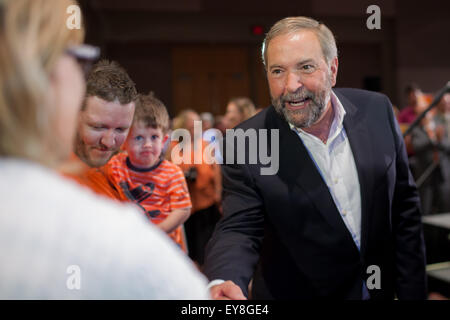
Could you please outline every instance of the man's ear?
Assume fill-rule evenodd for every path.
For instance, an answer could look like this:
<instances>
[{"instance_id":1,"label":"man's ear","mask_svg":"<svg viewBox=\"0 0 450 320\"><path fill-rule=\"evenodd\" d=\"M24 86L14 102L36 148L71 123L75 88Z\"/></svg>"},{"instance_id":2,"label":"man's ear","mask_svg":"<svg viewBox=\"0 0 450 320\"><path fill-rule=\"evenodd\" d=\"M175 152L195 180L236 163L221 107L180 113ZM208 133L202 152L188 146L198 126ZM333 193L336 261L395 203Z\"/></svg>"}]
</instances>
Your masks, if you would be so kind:
<instances>
[{"instance_id":1,"label":"man's ear","mask_svg":"<svg viewBox=\"0 0 450 320\"><path fill-rule=\"evenodd\" d=\"M330 65L331 81L331 86L334 87L336 83L337 76L338 70L338 58L336 57L331 61Z\"/></svg>"}]
</instances>

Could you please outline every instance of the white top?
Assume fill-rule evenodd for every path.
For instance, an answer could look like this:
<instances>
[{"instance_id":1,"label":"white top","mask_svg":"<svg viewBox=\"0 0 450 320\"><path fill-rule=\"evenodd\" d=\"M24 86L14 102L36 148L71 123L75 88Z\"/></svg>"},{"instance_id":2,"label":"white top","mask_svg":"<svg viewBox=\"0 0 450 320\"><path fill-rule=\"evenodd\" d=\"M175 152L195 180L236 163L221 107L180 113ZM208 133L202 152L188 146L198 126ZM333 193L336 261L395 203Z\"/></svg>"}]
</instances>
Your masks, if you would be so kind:
<instances>
[{"instance_id":1,"label":"white top","mask_svg":"<svg viewBox=\"0 0 450 320\"><path fill-rule=\"evenodd\" d=\"M0 158L0 299L208 299L207 281L195 268L193 264L164 233L151 224L139 211L130 205L123 205L100 197L40 165L23 160Z\"/></svg>"},{"instance_id":2,"label":"white top","mask_svg":"<svg viewBox=\"0 0 450 320\"><path fill-rule=\"evenodd\" d=\"M326 144L323 143L319 138L289 124L292 130L297 133L311 156L329 189L335 203L347 228L351 234L356 245L360 250L361 232L361 208L360 185L356 167L350 145L343 124L343 120L346 113L341 103L335 94L332 91L331 96L332 107L334 108L334 117ZM223 283L223 279L215 279L209 283L209 287ZM367 297L367 289L363 288L363 298Z\"/></svg>"},{"instance_id":3,"label":"white top","mask_svg":"<svg viewBox=\"0 0 450 320\"><path fill-rule=\"evenodd\" d=\"M328 187L338 210L349 231L351 232L353 239L358 248L360 248L361 228L361 201L359 180L353 155L345 129L343 125L343 120L346 113L341 103L335 94L331 91L331 101L334 112L334 117L326 144L322 142L319 138L302 130L302 129L291 126L298 134L312 158Z\"/></svg>"}]
</instances>

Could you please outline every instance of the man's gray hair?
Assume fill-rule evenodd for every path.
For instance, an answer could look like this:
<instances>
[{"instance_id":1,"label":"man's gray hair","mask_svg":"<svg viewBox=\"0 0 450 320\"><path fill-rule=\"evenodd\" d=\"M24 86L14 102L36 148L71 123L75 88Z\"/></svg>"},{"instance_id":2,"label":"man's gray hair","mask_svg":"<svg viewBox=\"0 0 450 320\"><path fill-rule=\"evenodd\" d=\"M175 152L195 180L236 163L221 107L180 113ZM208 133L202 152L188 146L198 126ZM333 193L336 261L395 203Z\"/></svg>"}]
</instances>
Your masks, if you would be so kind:
<instances>
[{"instance_id":1,"label":"man's gray hair","mask_svg":"<svg viewBox=\"0 0 450 320\"><path fill-rule=\"evenodd\" d=\"M322 51L324 57L328 65L338 55L337 50L336 42L333 34L327 26L311 18L299 16L301 17L291 17L285 18L279 21L274 25L272 27L266 35L262 45L262 58L265 68L267 68L267 48L271 40L277 36L295 32L302 30L309 30L314 32L318 38Z\"/></svg>"}]
</instances>

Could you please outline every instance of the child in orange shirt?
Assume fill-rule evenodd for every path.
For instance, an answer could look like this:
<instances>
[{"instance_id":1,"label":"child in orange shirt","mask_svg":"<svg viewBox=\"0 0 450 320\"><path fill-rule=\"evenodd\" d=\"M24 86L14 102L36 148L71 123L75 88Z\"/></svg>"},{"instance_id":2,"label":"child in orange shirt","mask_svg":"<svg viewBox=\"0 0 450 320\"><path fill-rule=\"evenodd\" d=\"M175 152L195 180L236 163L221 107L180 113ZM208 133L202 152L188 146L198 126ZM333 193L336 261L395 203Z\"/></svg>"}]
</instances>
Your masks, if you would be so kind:
<instances>
[{"instance_id":1,"label":"child in orange shirt","mask_svg":"<svg viewBox=\"0 0 450 320\"><path fill-rule=\"evenodd\" d=\"M106 164L104 170L109 180L118 190L122 199L126 199L135 203L143 210L149 219L165 232L180 246L183 251L187 252L185 239L182 225L190 215L191 202L184 174L178 166L166 160L161 157L162 148L168 138L169 118L166 108L162 102L151 94L146 96L140 95L137 101L133 123L124 146L125 152L117 154Z\"/></svg>"}]
</instances>

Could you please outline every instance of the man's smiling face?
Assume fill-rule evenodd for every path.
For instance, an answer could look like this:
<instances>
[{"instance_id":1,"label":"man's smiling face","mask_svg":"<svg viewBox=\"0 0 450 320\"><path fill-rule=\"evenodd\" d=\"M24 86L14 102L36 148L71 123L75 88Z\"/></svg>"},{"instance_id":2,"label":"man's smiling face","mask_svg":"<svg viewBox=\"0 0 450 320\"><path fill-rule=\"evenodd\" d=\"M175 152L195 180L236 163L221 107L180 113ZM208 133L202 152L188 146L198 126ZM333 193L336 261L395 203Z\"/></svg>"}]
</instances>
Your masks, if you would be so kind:
<instances>
[{"instance_id":1,"label":"man's smiling face","mask_svg":"<svg viewBox=\"0 0 450 320\"><path fill-rule=\"evenodd\" d=\"M328 65L323 55L319 40L314 32L309 30L302 30L295 32L283 34L275 37L269 42L267 50L267 77L273 104L276 110L283 115L288 122L299 128L307 128L320 120L330 100L331 89L336 83L338 61L336 57Z\"/></svg>"}]
</instances>

